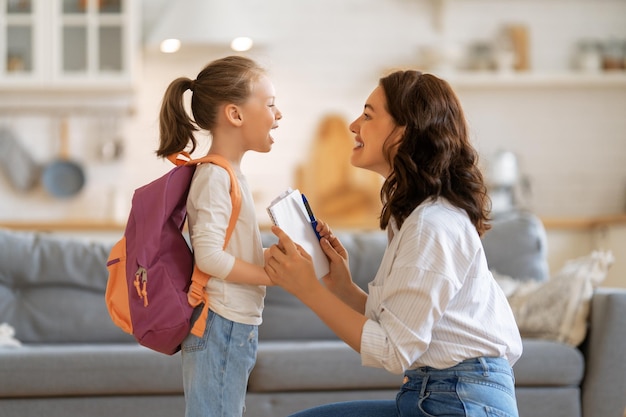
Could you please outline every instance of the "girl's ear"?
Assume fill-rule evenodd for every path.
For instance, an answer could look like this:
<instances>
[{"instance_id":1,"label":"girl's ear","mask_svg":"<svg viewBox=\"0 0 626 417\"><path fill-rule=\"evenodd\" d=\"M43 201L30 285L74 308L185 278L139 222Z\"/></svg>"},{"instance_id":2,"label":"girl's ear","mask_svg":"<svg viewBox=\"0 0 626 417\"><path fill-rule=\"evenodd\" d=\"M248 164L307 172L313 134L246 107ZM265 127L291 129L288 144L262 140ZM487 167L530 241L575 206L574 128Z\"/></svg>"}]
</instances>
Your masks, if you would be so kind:
<instances>
[{"instance_id":1,"label":"girl's ear","mask_svg":"<svg viewBox=\"0 0 626 417\"><path fill-rule=\"evenodd\" d=\"M240 110L238 106L234 104L227 104L224 109L225 114L228 121L235 126L241 126L243 122L243 118Z\"/></svg>"}]
</instances>

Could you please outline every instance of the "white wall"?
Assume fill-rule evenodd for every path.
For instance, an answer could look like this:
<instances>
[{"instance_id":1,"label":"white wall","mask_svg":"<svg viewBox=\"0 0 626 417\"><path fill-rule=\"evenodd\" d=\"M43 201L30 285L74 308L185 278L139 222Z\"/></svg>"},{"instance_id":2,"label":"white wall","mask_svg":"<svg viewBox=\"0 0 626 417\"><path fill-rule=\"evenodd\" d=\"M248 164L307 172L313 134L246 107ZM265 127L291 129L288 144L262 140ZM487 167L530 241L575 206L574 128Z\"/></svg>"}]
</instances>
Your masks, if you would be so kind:
<instances>
[{"instance_id":1,"label":"white wall","mask_svg":"<svg viewBox=\"0 0 626 417\"><path fill-rule=\"evenodd\" d=\"M285 115L275 135L277 141L271 154L246 156L246 170L261 206L291 183L294 166L305 157L317 123L324 113L334 111L342 113L350 120L358 115L365 99L383 73L394 67L417 66L419 47L445 40L450 44L463 45L475 40L493 38L503 23L522 22L528 26L531 36L531 59L533 70L541 73L568 70L575 43L582 37L608 38L615 35L626 40L626 1L556 1L449 1L444 11L443 36L434 26L436 14L431 2L389 0L379 1L346 2L359 7L347 17L328 19L328 13L337 15L336 6L316 7L309 6L298 18L284 18L293 10L287 10L272 23L279 25L277 43L250 54L269 68L277 89L277 103ZM621 161L626 160L626 116L626 86L617 87L504 87L499 89L457 88L473 132L475 142L486 162L495 151L502 148L513 150L518 154L522 171L530 178L532 190L531 208L543 216L582 216L621 212L626 206L626 169ZM194 76L207 61L226 53L206 48L184 48L178 54L167 56L145 49L143 78L140 88L140 113L130 132L151 150L156 136L156 117L161 94L169 81L179 75ZM147 157L144 165L156 166L146 148L135 150Z\"/></svg>"},{"instance_id":2,"label":"white wall","mask_svg":"<svg viewBox=\"0 0 626 417\"><path fill-rule=\"evenodd\" d=\"M266 221L264 208L273 197L291 184L294 167L306 157L318 121L326 112L339 112L351 120L361 112L363 102L382 74L395 67L420 66L419 48L433 44L460 49L477 40L493 39L502 24L519 21L529 27L532 70L540 73L568 71L575 43L582 38L608 39L612 36L626 40L626 1L620 0L508 0L444 0L440 2L413 0L281 1L279 11L262 17L276 30L273 44L264 44L250 54L269 69L277 90L277 104L285 116L275 134L276 142L271 153L246 155L244 167L256 197L260 219ZM531 209L542 216L586 216L622 212L626 207L626 85L615 87L527 87L479 88L458 86L457 91L465 107L475 142L485 163L497 149L509 149L518 153L522 171L532 183ZM101 162L96 159L96 143L113 131L99 132L97 119L78 116L71 121L73 156L88 167L88 185L80 197L67 201L56 201L39 189L27 194L17 193L0 177L0 221L20 219L61 220L69 218L114 218L114 206L120 207L117 218L123 218L132 190L170 168L154 156L159 130L157 120L161 97L168 83L178 76L194 77L206 63L229 52L224 48L185 47L175 55L163 55L148 47L140 52L137 85L137 111L118 128L126 141L123 161ZM49 133L56 128L47 118L0 116L0 123L13 126L43 164L55 156Z\"/></svg>"},{"instance_id":3,"label":"white wall","mask_svg":"<svg viewBox=\"0 0 626 417\"><path fill-rule=\"evenodd\" d=\"M328 1L282 2L279 12L263 16L276 32L272 44L263 44L250 54L270 69L277 88L277 103L284 114L273 151L266 155L249 155L244 163L261 206L292 182L291 176L295 165L305 157L317 123L323 114L330 111L339 112L351 119L357 116L364 100L383 73L394 67L419 66L421 61L418 52L427 45L452 45L458 50L477 40L492 40L503 24L520 21L529 27L532 70L540 73L568 70L575 43L582 38L608 39L611 35L626 40L626 1L554 0L549 1L445 0L438 2L410 0L367 0L336 2ZM496 150L503 148L518 152L522 171L531 180L532 192L531 208L543 216L581 216L620 212L626 207L626 170L621 161L625 160L626 111L626 87L542 87L473 88L460 86L457 91L465 107L475 141L486 163ZM137 112L120 128L127 141L125 160L121 163L101 163L95 157L94 143L109 132L99 132L96 119L76 118L71 125L74 156L89 166L89 182L84 194L70 201L54 201L41 192L18 195L0 178L0 190L3 196L0 219L78 215L100 217L107 215L103 189L118 185L124 179L123 195L168 168L152 156L158 135L157 116L161 96L169 81L180 75L193 76L210 60L228 53L226 49L203 47L185 47L176 55L164 55L147 48L141 52L137 84ZM55 130L54 121L0 116L0 122L16 129L24 142L29 144L42 165L55 156L54 140L48 135ZM42 202L47 208L35 209Z\"/></svg>"}]
</instances>

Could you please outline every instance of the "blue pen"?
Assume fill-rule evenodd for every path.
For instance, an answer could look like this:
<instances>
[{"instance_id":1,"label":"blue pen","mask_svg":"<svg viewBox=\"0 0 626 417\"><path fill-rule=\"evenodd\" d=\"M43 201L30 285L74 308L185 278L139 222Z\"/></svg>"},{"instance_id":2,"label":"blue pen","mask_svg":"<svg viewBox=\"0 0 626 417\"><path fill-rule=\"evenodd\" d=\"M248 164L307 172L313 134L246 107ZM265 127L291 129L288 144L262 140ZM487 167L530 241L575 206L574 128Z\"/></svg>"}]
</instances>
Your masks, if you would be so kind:
<instances>
[{"instance_id":1,"label":"blue pen","mask_svg":"<svg viewBox=\"0 0 626 417\"><path fill-rule=\"evenodd\" d=\"M310 219L311 224L316 235L319 241L320 239L321 241L321 237L319 234L316 229L318 223L315 217L309 204L307 199L303 193L302 195L302 199L307 212Z\"/></svg>"}]
</instances>

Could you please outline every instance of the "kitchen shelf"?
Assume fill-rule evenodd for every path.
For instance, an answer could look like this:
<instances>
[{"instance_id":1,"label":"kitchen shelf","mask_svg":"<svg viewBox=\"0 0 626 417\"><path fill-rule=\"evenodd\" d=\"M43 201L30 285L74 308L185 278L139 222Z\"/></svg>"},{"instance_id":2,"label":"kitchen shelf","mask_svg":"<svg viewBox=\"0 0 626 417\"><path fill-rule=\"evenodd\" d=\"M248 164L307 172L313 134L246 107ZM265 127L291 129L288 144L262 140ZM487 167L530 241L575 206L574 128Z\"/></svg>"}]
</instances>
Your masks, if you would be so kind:
<instances>
[{"instance_id":1,"label":"kitchen shelf","mask_svg":"<svg viewBox=\"0 0 626 417\"><path fill-rule=\"evenodd\" d=\"M527 88L531 87L562 88L626 88L626 71L590 73L574 72L521 72L501 73L484 71L486 72L458 72L439 75L446 80L455 88L471 89Z\"/></svg>"},{"instance_id":2,"label":"kitchen shelf","mask_svg":"<svg viewBox=\"0 0 626 417\"><path fill-rule=\"evenodd\" d=\"M602 227L606 227L620 225L626 225L626 213L620 213L616 214L590 217L569 217L542 217L541 219L546 229L558 230L577 230L586 231Z\"/></svg>"},{"instance_id":3,"label":"kitchen shelf","mask_svg":"<svg viewBox=\"0 0 626 417\"><path fill-rule=\"evenodd\" d=\"M0 111L4 114L43 114L62 113L83 114L107 112L111 114L129 115L134 113L136 107L134 90L113 83L109 84L103 82L95 89L92 84L74 84L62 86L58 85L41 86L35 85L12 87L0 87Z\"/></svg>"},{"instance_id":4,"label":"kitchen shelf","mask_svg":"<svg viewBox=\"0 0 626 417\"><path fill-rule=\"evenodd\" d=\"M41 231L45 232L60 231L124 231L126 225L122 223L109 221L85 220L75 221L0 221L0 228L24 231Z\"/></svg>"}]
</instances>

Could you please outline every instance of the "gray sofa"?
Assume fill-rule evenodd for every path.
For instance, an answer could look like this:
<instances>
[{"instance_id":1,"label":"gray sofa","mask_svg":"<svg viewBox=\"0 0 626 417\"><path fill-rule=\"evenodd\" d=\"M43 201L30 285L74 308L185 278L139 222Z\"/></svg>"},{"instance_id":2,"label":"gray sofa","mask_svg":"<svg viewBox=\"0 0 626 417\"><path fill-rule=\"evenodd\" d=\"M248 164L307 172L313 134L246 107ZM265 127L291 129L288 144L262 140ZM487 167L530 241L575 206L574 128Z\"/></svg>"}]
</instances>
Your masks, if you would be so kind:
<instances>
[{"instance_id":1,"label":"gray sofa","mask_svg":"<svg viewBox=\"0 0 626 417\"><path fill-rule=\"evenodd\" d=\"M15 328L15 337L22 342L22 347L0 347L0 415L7 417L136 416L184 416L180 355L166 356L143 348L111 323L103 299L107 276L104 265L112 242L92 242L46 234L0 230L0 323L6 322ZM323 403L356 399L393 398L401 382L401 377L381 370L361 366L359 356L333 335L309 310L279 288L268 288L263 324L259 330L260 341L257 364L249 381L246 417L282 417L293 411ZM615 289L596 290L592 301L590 327L586 341L579 348L544 340L524 339L524 354L515 366L517 393L521 417L621 417L626 404L626 362L623 357L626 345L626 291ZM495 220L493 229L485 236L484 244L490 266L506 275L547 279L545 232L537 218L527 213L516 213ZM350 253L350 266L356 282L365 287L375 273L386 243L383 232L343 231L337 233ZM273 242L273 236L265 231L263 237L266 244Z\"/></svg>"}]
</instances>

